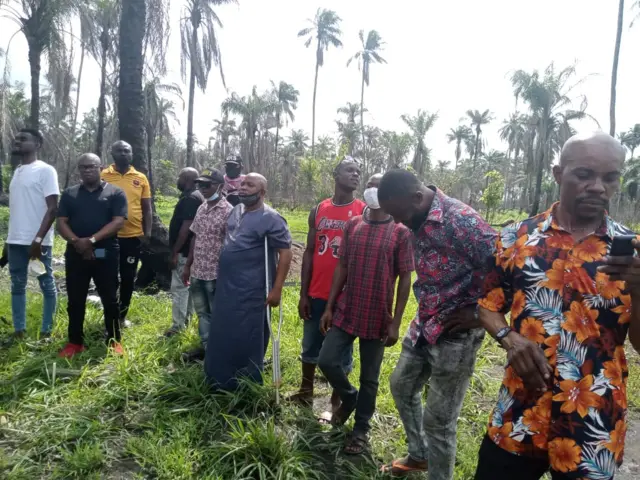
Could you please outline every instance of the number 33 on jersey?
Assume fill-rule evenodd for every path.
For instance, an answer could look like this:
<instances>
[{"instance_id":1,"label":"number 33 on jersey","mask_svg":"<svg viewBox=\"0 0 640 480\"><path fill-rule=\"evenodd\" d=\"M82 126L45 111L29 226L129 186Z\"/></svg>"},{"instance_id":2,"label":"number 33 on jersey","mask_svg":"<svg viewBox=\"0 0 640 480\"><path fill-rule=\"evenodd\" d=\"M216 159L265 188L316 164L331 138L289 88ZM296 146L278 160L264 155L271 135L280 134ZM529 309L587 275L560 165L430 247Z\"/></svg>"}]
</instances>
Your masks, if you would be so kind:
<instances>
[{"instance_id":1,"label":"number 33 on jersey","mask_svg":"<svg viewBox=\"0 0 640 480\"><path fill-rule=\"evenodd\" d=\"M316 234L311 283L309 289L309 297L328 300L333 274L338 261L338 252L343 236L343 229L347 221L351 218L362 214L366 204L357 198L347 205L334 205L331 198L320 203L316 208L315 223Z\"/></svg>"}]
</instances>

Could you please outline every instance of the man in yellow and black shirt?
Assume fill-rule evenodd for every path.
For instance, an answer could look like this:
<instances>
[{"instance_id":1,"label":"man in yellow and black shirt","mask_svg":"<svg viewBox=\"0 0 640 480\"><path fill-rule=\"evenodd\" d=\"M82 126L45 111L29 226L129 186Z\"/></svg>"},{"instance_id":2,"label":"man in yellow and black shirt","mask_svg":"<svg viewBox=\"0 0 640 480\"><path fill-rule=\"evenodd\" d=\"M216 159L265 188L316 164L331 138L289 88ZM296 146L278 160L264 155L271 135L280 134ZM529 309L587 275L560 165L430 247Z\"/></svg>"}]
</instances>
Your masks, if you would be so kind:
<instances>
[{"instance_id":1,"label":"man in yellow and black shirt","mask_svg":"<svg viewBox=\"0 0 640 480\"><path fill-rule=\"evenodd\" d=\"M132 159L132 147L124 141L117 141L112 145L111 152L114 163L102 171L101 178L105 181L122 189L127 197L128 213L124 226L118 233L118 239L120 247L120 290L119 294L120 322L122 326L127 327L131 324L126 319L133 291L142 245L147 243L151 233L152 215L151 193L149 183L146 176L138 171L131 165Z\"/></svg>"}]
</instances>

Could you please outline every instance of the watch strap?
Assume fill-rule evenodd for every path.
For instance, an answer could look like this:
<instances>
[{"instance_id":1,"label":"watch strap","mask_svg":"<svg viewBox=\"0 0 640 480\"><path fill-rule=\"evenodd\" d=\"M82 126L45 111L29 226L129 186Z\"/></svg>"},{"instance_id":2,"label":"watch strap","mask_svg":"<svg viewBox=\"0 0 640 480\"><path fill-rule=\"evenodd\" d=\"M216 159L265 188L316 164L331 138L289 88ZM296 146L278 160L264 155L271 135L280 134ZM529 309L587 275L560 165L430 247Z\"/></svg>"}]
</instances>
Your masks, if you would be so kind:
<instances>
[{"instance_id":1,"label":"watch strap","mask_svg":"<svg viewBox=\"0 0 640 480\"><path fill-rule=\"evenodd\" d=\"M96 240L94 236L90 237L90 242L93 244L97 243L96 242Z\"/></svg>"},{"instance_id":2,"label":"watch strap","mask_svg":"<svg viewBox=\"0 0 640 480\"><path fill-rule=\"evenodd\" d=\"M40 244L42 243L43 239L42 237L36 237L34 240L34 241L36 244Z\"/></svg>"},{"instance_id":3,"label":"watch strap","mask_svg":"<svg viewBox=\"0 0 640 480\"><path fill-rule=\"evenodd\" d=\"M509 326L500 329L497 333L495 337L496 340L500 343L507 335L513 331L513 329Z\"/></svg>"}]
</instances>

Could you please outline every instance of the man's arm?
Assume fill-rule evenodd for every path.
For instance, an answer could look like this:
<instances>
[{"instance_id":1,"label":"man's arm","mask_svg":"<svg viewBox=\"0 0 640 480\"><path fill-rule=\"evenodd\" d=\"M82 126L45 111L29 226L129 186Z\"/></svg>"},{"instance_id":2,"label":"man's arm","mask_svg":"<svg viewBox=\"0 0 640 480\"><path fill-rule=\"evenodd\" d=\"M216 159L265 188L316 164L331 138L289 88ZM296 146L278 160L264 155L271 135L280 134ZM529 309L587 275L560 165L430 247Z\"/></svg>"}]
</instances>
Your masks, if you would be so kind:
<instances>
[{"instance_id":1,"label":"man's arm","mask_svg":"<svg viewBox=\"0 0 640 480\"><path fill-rule=\"evenodd\" d=\"M411 289L411 271L407 272L404 272L399 275L396 296L396 301L394 313L391 324L388 326L387 333L387 338L385 342L385 346L390 347L396 344L399 338L399 329L402 322L402 318L407 304Z\"/></svg>"},{"instance_id":2,"label":"man's arm","mask_svg":"<svg viewBox=\"0 0 640 480\"><path fill-rule=\"evenodd\" d=\"M152 205L151 198L142 198L141 203L143 218L143 234L146 239L149 239L151 235L152 219Z\"/></svg>"},{"instance_id":3,"label":"man's arm","mask_svg":"<svg viewBox=\"0 0 640 480\"><path fill-rule=\"evenodd\" d=\"M191 274L191 268L193 263L194 257L194 252L196 235L194 234L190 242L189 252L182 274L182 281L184 285L189 285Z\"/></svg>"},{"instance_id":4,"label":"man's arm","mask_svg":"<svg viewBox=\"0 0 640 480\"><path fill-rule=\"evenodd\" d=\"M73 244L78 238L73 232L70 227L68 223L68 217L57 217L57 228L58 232L66 242Z\"/></svg>"},{"instance_id":5,"label":"man's arm","mask_svg":"<svg viewBox=\"0 0 640 480\"><path fill-rule=\"evenodd\" d=\"M310 304L308 295L308 291L312 276L313 266L313 257L315 249L315 245L316 233L315 224L316 208L312 208L308 218L308 230L306 246L303 256L301 271L301 285L299 305L298 308L300 317L306 320L310 318Z\"/></svg>"},{"instance_id":6,"label":"man's arm","mask_svg":"<svg viewBox=\"0 0 640 480\"><path fill-rule=\"evenodd\" d=\"M279 257L278 263L276 269L276 274L273 286L267 297L266 303L270 306L275 307L279 305L281 299L282 291L290 266L292 258L292 252L290 248L277 249Z\"/></svg>"},{"instance_id":7,"label":"man's arm","mask_svg":"<svg viewBox=\"0 0 640 480\"><path fill-rule=\"evenodd\" d=\"M631 299L631 317L629 331L629 340L636 352L640 353L640 293L634 297L632 294Z\"/></svg>"},{"instance_id":8,"label":"man's arm","mask_svg":"<svg viewBox=\"0 0 640 480\"><path fill-rule=\"evenodd\" d=\"M34 238L30 248L29 254L30 258L40 258L42 255L42 241L53 224L57 215L58 201L58 195L50 195L45 198L46 201L47 209L41 223L35 238Z\"/></svg>"}]
</instances>

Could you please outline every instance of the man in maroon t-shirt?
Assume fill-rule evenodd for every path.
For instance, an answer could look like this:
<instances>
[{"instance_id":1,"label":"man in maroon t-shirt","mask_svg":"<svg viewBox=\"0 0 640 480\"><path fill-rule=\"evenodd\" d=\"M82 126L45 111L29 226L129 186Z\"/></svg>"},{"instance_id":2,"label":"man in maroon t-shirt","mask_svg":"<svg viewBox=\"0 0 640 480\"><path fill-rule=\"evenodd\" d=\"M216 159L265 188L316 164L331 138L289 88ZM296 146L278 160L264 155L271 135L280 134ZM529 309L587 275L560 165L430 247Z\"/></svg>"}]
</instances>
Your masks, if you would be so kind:
<instances>
[{"instance_id":1,"label":"man in maroon t-shirt","mask_svg":"<svg viewBox=\"0 0 640 480\"><path fill-rule=\"evenodd\" d=\"M334 412L331 422L335 425L343 425L355 410L355 426L344 450L346 454L360 454L366 449L370 427L369 422L374 413L381 365L385 346L393 346L399 338L399 329L410 291L411 273L414 269L414 262L410 231L403 224L396 224L390 216L380 209L377 198L377 186L382 175L374 175L369 181L364 195L368 208L362 216L355 217L347 222L339 249L339 263L336 268L326 309L321 320L321 330L326 336L319 356L318 365L331 385L338 393L342 402L340 408ZM342 365L343 353L351 348L357 337L360 345L360 392L350 383ZM397 302L393 313L394 286L398 277Z\"/></svg>"}]
</instances>

